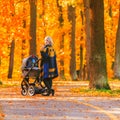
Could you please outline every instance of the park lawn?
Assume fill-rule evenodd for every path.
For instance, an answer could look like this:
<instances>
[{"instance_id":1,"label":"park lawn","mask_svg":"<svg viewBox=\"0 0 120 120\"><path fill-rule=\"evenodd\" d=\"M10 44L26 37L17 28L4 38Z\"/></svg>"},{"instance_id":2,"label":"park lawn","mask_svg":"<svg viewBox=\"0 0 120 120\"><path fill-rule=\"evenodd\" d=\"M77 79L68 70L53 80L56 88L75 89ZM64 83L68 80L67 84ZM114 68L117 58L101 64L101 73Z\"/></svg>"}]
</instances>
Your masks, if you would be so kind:
<instances>
[{"instance_id":1,"label":"park lawn","mask_svg":"<svg viewBox=\"0 0 120 120\"><path fill-rule=\"evenodd\" d=\"M101 89L99 90L93 90L83 87L79 88L73 88L72 87L71 92L79 94L80 96L84 96L95 97L99 97L97 96L102 97L120 97L120 89L112 90Z\"/></svg>"},{"instance_id":2,"label":"park lawn","mask_svg":"<svg viewBox=\"0 0 120 120\"><path fill-rule=\"evenodd\" d=\"M109 83L111 90L101 89L96 89L92 90L94 89L89 89L89 87L87 86L82 86L78 88L73 88L72 87L71 92L79 94L81 96L93 96L97 97L98 96L103 97L101 96L106 97L120 97L120 80L116 79L111 79L110 78Z\"/></svg>"},{"instance_id":3,"label":"park lawn","mask_svg":"<svg viewBox=\"0 0 120 120\"><path fill-rule=\"evenodd\" d=\"M111 79L110 78L109 83L111 90L102 89L98 90L93 90L89 89L89 81L61 81L63 80L59 81L53 81L54 86L56 86L56 87L60 86L64 88L65 86L69 87L70 90L69 90L73 95L74 93L77 94L79 96L85 96L98 97L96 96L105 97L120 97L120 80L116 79ZM8 83L7 81L2 84L0 84L0 88L5 88L18 86L19 88L21 84L21 81L17 81L11 80L10 82L10 79ZM71 86L72 84L72 88Z\"/></svg>"}]
</instances>

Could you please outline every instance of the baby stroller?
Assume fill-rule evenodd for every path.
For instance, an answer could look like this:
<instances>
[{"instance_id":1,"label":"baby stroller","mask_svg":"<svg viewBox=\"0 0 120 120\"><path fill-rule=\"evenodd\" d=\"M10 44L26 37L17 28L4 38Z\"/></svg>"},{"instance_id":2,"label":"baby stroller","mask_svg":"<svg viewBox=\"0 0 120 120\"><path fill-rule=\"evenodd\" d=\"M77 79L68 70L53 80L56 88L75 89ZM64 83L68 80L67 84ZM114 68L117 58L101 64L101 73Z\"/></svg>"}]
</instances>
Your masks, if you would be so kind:
<instances>
[{"instance_id":1,"label":"baby stroller","mask_svg":"<svg viewBox=\"0 0 120 120\"><path fill-rule=\"evenodd\" d=\"M38 59L36 56L32 55L27 58L24 58L23 61L21 69L22 69L22 73L23 79L21 83L21 93L23 96L28 95L32 96L36 94L36 93L43 94L45 92L46 88L42 83L42 81L39 77L39 74L40 70L38 66L39 66L38 64L41 59ZM30 82L30 78L31 79L35 80L32 82Z\"/></svg>"}]
</instances>

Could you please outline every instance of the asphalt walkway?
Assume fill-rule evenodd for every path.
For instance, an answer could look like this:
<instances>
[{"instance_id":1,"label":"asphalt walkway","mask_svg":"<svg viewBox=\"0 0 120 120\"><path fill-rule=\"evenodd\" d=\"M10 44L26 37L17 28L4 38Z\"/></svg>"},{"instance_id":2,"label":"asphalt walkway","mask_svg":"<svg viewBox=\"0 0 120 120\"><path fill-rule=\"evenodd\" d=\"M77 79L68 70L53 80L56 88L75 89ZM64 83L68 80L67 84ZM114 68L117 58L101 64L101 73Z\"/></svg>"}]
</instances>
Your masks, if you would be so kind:
<instances>
[{"instance_id":1,"label":"asphalt walkway","mask_svg":"<svg viewBox=\"0 0 120 120\"><path fill-rule=\"evenodd\" d=\"M66 83L55 84L54 86L56 90L55 96L42 96L41 94L37 94L34 96L22 96L20 92L20 87L12 87L4 88L0 89L0 120L120 120L120 98L100 97L81 97L77 94L70 93L70 89L73 87L78 87L82 84L78 82L64 82ZM86 86L87 84L88 83L84 84Z\"/></svg>"}]
</instances>

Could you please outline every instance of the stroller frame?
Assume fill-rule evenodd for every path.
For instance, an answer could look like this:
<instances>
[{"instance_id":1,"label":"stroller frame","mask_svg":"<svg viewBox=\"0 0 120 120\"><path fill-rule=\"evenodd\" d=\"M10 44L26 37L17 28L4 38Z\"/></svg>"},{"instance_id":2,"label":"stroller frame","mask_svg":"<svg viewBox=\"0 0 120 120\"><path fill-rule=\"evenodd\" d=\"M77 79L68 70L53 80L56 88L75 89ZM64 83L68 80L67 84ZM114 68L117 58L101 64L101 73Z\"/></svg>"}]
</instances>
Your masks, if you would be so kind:
<instances>
[{"instance_id":1,"label":"stroller frame","mask_svg":"<svg viewBox=\"0 0 120 120\"><path fill-rule=\"evenodd\" d=\"M24 96L28 95L31 96L35 95L35 93L43 94L46 90L46 87L42 85L42 80L38 77L39 78L36 77L34 82L33 83L29 83L29 77L30 79L29 75L30 73L33 69L36 63L37 63L42 59L38 59L33 65L30 69L24 68L26 69L22 69L28 71L24 78L23 79L21 83L21 87L22 91L21 89L21 94ZM37 83L40 87L39 89L36 85Z\"/></svg>"}]
</instances>

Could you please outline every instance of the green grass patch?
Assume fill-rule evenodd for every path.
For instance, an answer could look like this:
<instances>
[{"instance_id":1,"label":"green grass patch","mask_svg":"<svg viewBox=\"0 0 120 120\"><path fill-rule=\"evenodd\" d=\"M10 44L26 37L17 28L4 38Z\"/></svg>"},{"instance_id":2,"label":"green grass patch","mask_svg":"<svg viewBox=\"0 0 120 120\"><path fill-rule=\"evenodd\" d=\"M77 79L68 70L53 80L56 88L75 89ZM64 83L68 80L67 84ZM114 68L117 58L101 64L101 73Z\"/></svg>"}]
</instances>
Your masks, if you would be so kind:
<instances>
[{"instance_id":1,"label":"green grass patch","mask_svg":"<svg viewBox=\"0 0 120 120\"><path fill-rule=\"evenodd\" d=\"M70 90L74 93L76 93L80 95L81 96L92 96L95 97L93 96L97 97L96 96L100 97L104 96L102 97L120 97L120 89L112 90L101 89L99 90L92 90L85 87L80 87L82 88L73 88Z\"/></svg>"}]
</instances>

